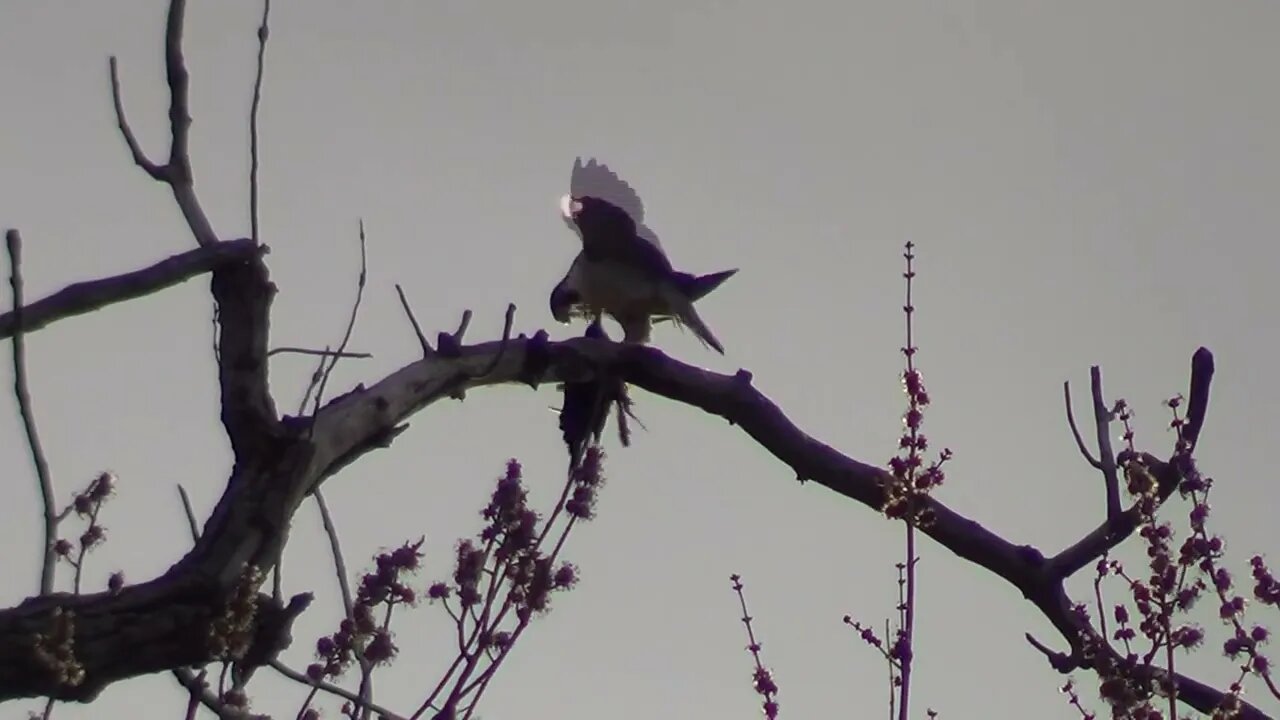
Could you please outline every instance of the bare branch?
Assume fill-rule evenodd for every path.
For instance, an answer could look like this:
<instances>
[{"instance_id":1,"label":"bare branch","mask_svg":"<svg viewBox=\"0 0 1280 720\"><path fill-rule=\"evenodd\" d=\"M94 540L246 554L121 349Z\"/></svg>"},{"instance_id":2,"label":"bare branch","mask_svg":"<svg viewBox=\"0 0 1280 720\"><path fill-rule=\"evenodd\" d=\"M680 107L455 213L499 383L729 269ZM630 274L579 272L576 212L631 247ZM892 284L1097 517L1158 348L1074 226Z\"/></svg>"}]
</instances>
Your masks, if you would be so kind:
<instances>
[{"instance_id":1,"label":"bare branch","mask_svg":"<svg viewBox=\"0 0 1280 720\"><path fill-rule=\"evenodd\" d=\"M353 703L362 702L365 707L389 720L404 720L403 716L372 702L362 701L357 694L340 686L323 681L315 682L304 674L292 669L276 659L267 664L285 677L305 685L314 687L320 690Z\"/></svg>"},{"instance_id":2,"label":"bare branch","mask_svg":"<svg viewBox=\"0 0 1280 720\"><path fill-rule=\"evenodd\" d=\"M189 495L181 483L177 487L193 541L198 541L200 536L200 532L198 524Z\"/></svg>"},{"instance_id":3,"label":"bare branch","mask_svg":"<svg viewBox=\"0 0 1280 720\"><path fill-rule=\"evenodd\" d=\"M487 374L493 371L501 361L505 353L506 348L511 336L511 332L513 328L514 318L517 308L514 303L509 303L505 316L503 333L499 350L495 355L491 365L483 370L482 374Z\"/></svg>"},{"instance_id":4,"label":"bare branch","mask_svg":"<svg viewBox=\"0 0 1280 720\"><path fill-rule=\"evenodd\" d=\"M1182 436L1192 450L1196 446L1207 412L1211 383L1215 368L1213 355L1207 348L1201 347L1193 354L1192 361L1191 380L1186 421L1182 431Z\"/></svg>"},{"instance_id":5,"label":"bare branch","mask_svg":"<svg viewBox=\"0 0 1280 720\"><path fill-rule=\"evenodd\" d=\"M318 487L314 495L322 520L322 524L328 538L333 559L335 572L338 581L346 618L353 619L353 598L350 588L347 571L336 527L321 491Z\"/></svg>"},{"instance_id":6,"label":"bare branch","mask_svg":"<svg viewBox=\"0 0 1280 720\"><path fill-rule=\"evenodd\" d=\"M1106 507L1107 518L1109 522L1117 521L1122 511L1120 497L1116 458L1111 444L1110 429L1112 414L1105 402L1103 394L1101 372L1099 366L1091 366L1090 371L1091 385L1100 467L1105 483Z\"/></svg>"},{"instance_id":7,"label":"bare branch","mask_svg":"<svg viewBox=\"0 0 1280 720\"><path fill-rule=\"evenodd\" d=\"M147 157L127 121L123 104L121 87L119 79L117 58L113 55L109 59L109 73L112 96L118 127L128 147L134 162L156 181L167 182L166 168L159 166Z\"/></svg>"},{"instance_id":8,"label":"bare branch","mask_svg":"<svg viewBox=\"0 0 1280 720\"><path fill-rule=\"evenodd\" d=\"M257 35L259 43L257 58L256 76L253 91L250 113L250 207L251 237L256 244L260 242L259 225L259 185L258 181L259 161L259 147L258 120L264 71L265 49L269 33L268 22L270 7L270 0L263 0L263 13Z\"/></svg>"},{"instance_id":9,"label":"bare branch","mask_svg":"<svg viewBox=\"0 0 1280 720\"><path fill-rule=\"evenodd\" d=\"M372 353L358 352L342 352L326 349L313 349L297 347L279 347L271 350L267 353L267 357L285 353L327 357L335 357L359 359L368 359L373 357Z\"/></svg>"},{"instance_id":10,"label":"bare branch","mask_svg":"<svg viewBox=\"0 0 1280 720\"><path fill-rule=\"evenodd\" d=\"M402 306L412 326L419 341L424 357L429 357L435 354L424 334L408 302L405 294L401 286L397 283L395 287Z\"/></svg>"},{"instance_id":11,"label":"bare branch","mask_svg":"<svg viewBox=\"0 0 1280 720\"><path fill-rule=\"evenodd\" d=\"M1115 518L1109 518L1084 537L1051 559L1048 566L1052 573L1061 577L1068 577L1112 549L1134 532L1143 519L1140 508L1135 504ZM1214 365L1212 353L1202 346L1193 354L1190 379L1188 421L1183 437L1189 441L1200 432L1207 410ZM1176 462L1166 463L1149 454L1141 453L1133 461L1139 462L1155 475L1157 482L1157 501L1162 504L1177 488L1182 470ZM1195 436L1189 433L1193 424ZM1193 413L1196 421L1191 420Z\"/></svg>"},{"instance_id":12,"label":"bare branch","mask_svg":"<svg viewBox=\"0 0 1280 720\"><path fill-rule=\"evenodd\" d=\"M185 0L170 0L166 24L165 59L167 81L170 93L169 117L171 144L168 162L163 166L158 166L146 157L125 119L116 59L112 57L109 62L113 97L118 124L135 162L151 177L168 185L181 212L197 243L202 246L213 246L219 241L194 192L193 177L189 154L189 127L191 122L188 100L189 78L182 49L183 20L185 13Z\"/></svg>"},{"instance_id":13,"label":"bare branch","mask_svg":"<svg viewBox=\"0 0 1280 720\"><path fill-rule=\"evenodd\" d=\"M358 278L356 295L345 331L335 356L325 366L325 359L321 359L321 370L313 406L319 410L328 381L353 333L367 280L367 242L363 219L359 221L360 272ZM347 618L354 619L352 598L336 528L320 490L316 488L314 493L320 510L324 527L329 539ZM363 652L357 649L355 656L361 671L361 680L358 707L367 708L372 695L371 675L372 665L365 657ZM309 434L314 431L314 424L309 430ZM316 384L316 379L314 375L311 383Z\"/></svg>"},{"instance_id":14,"label":"bare branch","mask_svg":"<svg viewBox=\"0 0 1280 720\"><path fill-rule=\"evenodd\" d=\"M331 351L327 345L320 357L317 365L311 376L303 397L299 404L297 413L300 417L305 414L310 403L312 394L318 387L323 377L325 369L327 365L327 356Z\"/></svg>"},{"instance_id":15,"label":"bare branch","mask_svg":"<svg viewBox=\"0 0 1280 720\"><path fill-rule=\"evenodd\" d=\"M53 589L56 558L54 548L56 540L57 516L52 478L38 432L28 388L25 357L25 339L23 329L23 282L21 272L21 236L15 228L6 231L6 244L11 266L11 283L14 324L18 328L12 335L12 349L14 373L14 390L39 485L42 503L43 537L40 554L41 560L40 595L48 595Z\"/></svg>"},{"instance_id":16,"label":"bare branch","mask_svg":"<svg viewBox=\"0 0 1280 720\"><path fill-rule=\"evenodd\" d=\"M94 280L75 283L22 308L20 328L27 333L34 332L56 321L97 310L109 305L141 297L175 285L229 264L247 262L266 249L255 248L251 240L239 239L198 248L172 256L140 270ZM11 336L19 326L16 312L0 313L0 339Z\"/></svg>"},{"instance_id":17,"label":"bare branch","mask_svg":"<svg viewBox=\"0 0 1280 720\"><path fill-rule=\"evenodd\" d=\"M1066 411L1067 420L1074 439L1081 454L1092 467L1102 471L1102 464L1096 459L1092 455L1088 449L1081 435L1074 417L1070 389L1069 381L1064 381L1064 400Z\"/></svg>"},{"instance_id":18,"label":"bare branch","mask_svg":"<svg viewBox=\"0 0 1280 720\"><path fill-rule=\"evenodd\" d=\"M170 0L165 29L165 64L167 81L170 93L170 103L168 113L171 137L171 146L168 164L169 182L174 185L191 183L192 175L189 157L189 130L191 119L189 112L189 74L186 68L182 45L186 0Z\"/></svg>"},{"instance_id":19,"label":"bare branch","mask_svg":"<svg viewBox=\"0 0 1280 720\"><path fill-rule=\"evenodd\" d=\"M389 445L411 415L459 390L510 383L589 380L599 372L726 419L791 468L796 477L809 479L859 503L879 509L889 477L885 470L847 456L796 428L779 407L753 387L746 372L726 376L682 363L652 347L618 344L586 337L550 343L542 332L533 338L512 338L492 374L478 376L503 349L501 340L462 347L457 357L436 356L415 361L368 387L359 387L325 405L311 421L315 433L275 434L237 467L196 548L159 579L124 589L115 595L55 596L33 600L0 613L0 700L18 696L50 695L63 699L87 699L110 682L146 672L207 662L198 629L222 608L221 599L231 594L246 562L265 571L276 564L290 518L304 498L323 481L372 450ZM1035 548L1010 542L930 497L923 508L934 520L920 529L943 547L1005 579L1035 605L1073 647L1096 633L1075 614L1063 585L1062 562L1050 562ZM18 639L45 625L55 607L73 611L77 619L77 658L85 668L85 681L74 689L51 682L46 674L27 670L31 662ZM148 620L128 623L124 634L120 618L146 606ZM1212 707L1210 695L1188 700L1201 711ZM1178 687L1192 687L1191 679L1181 678ZM1264 717L1246 707L1245 717Z\"/></svg>"},{"instance_id":20,"label":"bare branch","mask_svg":"<svg viewBox=\"0 0 1280 720\"><path fill-rule=\"evenodd\" d=\"M469 308L464 311L460 321L459 327L453 335L453 339L459 343L463 341L466 332L472 319L473 313Z\"/></svg>"},{"instance_id":21,"label":"bare branch","mask_svg":"<svg viewBox=\"0 0 1280 720\"><path fill-rule=\"evenodd\" d=\"M360 271L358 279L356 296L343 337L336 351L322 375L315 397L315 405L317 410L323 400L323 395L329 379L338 362L345 351L354 330L367 281L367 242L362 218L358 230L360 253Z\"/></svg>"}]
</instances>

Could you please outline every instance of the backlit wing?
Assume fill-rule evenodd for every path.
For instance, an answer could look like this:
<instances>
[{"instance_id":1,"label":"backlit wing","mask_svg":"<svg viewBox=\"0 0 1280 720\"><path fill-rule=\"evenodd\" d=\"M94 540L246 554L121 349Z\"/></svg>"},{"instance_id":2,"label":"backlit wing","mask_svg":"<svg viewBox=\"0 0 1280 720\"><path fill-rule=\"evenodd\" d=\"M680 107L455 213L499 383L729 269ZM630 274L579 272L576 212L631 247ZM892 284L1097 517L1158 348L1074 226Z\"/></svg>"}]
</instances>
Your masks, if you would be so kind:
<instances>
[{"instance_id":1,"label":"backlit wing","mask_svg":"<svg viewBox=\"0 0 1280 720\"><path fill-rule=\"evenodd\" d=\"M584 163L580 157L575 159L570 181L570 194L575 197L590 196L604 200L626 212L639 227L644 222L644 207L641 199L635 190L604 164L593 158Z\"/></svg>"}]
</instances>

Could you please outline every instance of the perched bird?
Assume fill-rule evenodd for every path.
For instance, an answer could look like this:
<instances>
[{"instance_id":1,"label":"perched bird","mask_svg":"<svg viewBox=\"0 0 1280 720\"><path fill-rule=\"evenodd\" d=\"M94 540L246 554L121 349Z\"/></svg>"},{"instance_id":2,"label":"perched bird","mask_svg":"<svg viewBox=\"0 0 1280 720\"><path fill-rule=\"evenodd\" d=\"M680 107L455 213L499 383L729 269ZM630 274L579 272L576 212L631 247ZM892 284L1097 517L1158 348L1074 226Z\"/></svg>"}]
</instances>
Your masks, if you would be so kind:
<instances>
[{"instance_id":1,"label":"perched bird","mask_svg":"<svg viewBox=\"0 0 1280 720\"><path fill-rule=\"evenodd\" d=\"M738 271L734 269L698 276L674 269L653 232L643 224L643 205L635 191L604 165L592 160L584 165L578 157L571 178L571 192L561 199L561 212L566 223L581 237L582 249L563 278L553 290L548 301L555 320L566 323L574 316L595 318L608 313L624 329L624 342L644 343L649 340L652 321L669 320L691 329L702 342L723 354L723 346L695 310L694 304Z\"/></svg>"}]
</instances>

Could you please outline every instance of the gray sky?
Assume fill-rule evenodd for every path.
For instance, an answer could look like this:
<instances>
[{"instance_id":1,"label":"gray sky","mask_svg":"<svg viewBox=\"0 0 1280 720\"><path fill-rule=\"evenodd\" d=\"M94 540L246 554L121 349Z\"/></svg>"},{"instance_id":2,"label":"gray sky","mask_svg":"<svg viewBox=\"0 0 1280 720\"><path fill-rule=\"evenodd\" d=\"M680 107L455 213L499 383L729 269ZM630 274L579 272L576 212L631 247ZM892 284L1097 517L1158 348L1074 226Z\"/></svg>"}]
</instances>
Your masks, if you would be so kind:
<instances>
[{"instance_id":1,"label":"gray sky","mask_svg":"<svg viewBox=\"0 0 1280 720\"><path fill-rule=\"evenodd\" d=\"M1107 391L1136 405L1143 447L1163 456L1171 444L1161 399L1185 390L1191 352L1203 343L1216 353L1218 373L1199 458L1218 481L1213 515L1239 571L1252 553L1277 550L1271 447L1280 430L1280 387L1274 381L1280 175L1280 107L1274 89L1280 6L1267 2L776 3L711 1L487 3L483 2L275 3L263 109L263 232L276 285L273 343L321 347L339 340L358 274L357 217L369 230L370 284L352 347L377 357L340 366L331 391L374 380L413 359L417 347L391 286L402 282L429 332L454 326L465 307L475 312L471 339L497 337L507 301L518 303L517 331L579 334L552 323L545 298L577 250L555 211L576 154L600 156L636 188L675 265L692 271L743 270L699 307L729 353L723 359L667 327L653 341L676 357L726 372L744 366L803 429L858 458L881 463L892 455L900 425L901 243L919 243L919 356L935 403L925 424L933 445L956 450L942 500L1006 537L1053 553L1101 521L1101 481L1076 454L1061 412L1061 381L1072 379L1083 414L1090 363L1103 365ZM814 484L805 485L733 427L661 398L637 393L637 410L647 427L626 451L609 438L608 484L597 521L575 531L567 553L584 578L522 642L487 697L486 718L743 718L759 712L729 573L742 572L786 718L876 715L886 705L883 663L839 622L846 613L875 622L892 613L901 529ZM109 3L9 2L0 25L0 223L25 233L27 294L34 299L72 281L125 271L194 246L167 192L131 164L110 113L106 56L118 54L131 123L155 158L167 151L161 0ZM166 569L188 545L175 485L185 484L203 518L224 488L231 456L217 417L207 279L46 329L29 339L32 395L61 499L105 467L121 475L121 492L105 512L111 541L92 558L86 584L99 589L115 568L140 581ZM537 497L549 508L565 459L552 412L555 392L508 387L432 406L390 450L372 454L325 485L354 572L379 549L427 533L427 580L447 576L454 541L479 529L479 511L507 457L520 457ZM1057 648L1064 644L1013 588L924 542L914 705L951 717L1074 717L1056 689L1063 681L1022 638L1029 630ZM247 111L259 5L192 1L186 47L192 83L192 152L200 198L222 237L247 234ZM35 590L38 497L15 409L0 414L9 479L4 490L5 605ZM337 625L337 592L314 510L299 512L285 566L286 591L317 590L287 660L305 667L316 637ZM451 658L444 613L425 605L398 627L402 657L379 683L382 703L411 708ZM59 707L58 718L180 716L183 698L167 676L114 685L93 708ZM280 409L293 411L312 363L288 356L271 366ZM287 716L306 692L264 674L254 708ZM1213 619L1209 646L1179 666L1219 683L1231 674ZM0 715L19 718L36 703L12 703Z\"/></svg>"}]
</instances>

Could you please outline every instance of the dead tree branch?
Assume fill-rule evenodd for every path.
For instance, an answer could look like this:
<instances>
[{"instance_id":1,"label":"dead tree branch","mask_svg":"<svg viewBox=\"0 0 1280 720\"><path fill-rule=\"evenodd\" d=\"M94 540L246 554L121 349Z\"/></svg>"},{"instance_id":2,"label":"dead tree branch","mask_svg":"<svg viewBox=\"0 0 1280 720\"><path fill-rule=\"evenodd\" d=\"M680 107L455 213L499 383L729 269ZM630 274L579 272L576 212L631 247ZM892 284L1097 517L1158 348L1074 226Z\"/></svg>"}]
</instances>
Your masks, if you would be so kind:
<instances>
[{"instance_id":1,"label":"dead tree branch","mask_svg":"<svg viewBox=\"0 0 1280 720\"><path fill-rule=\"evenodd\" d=\"M1106 404L1103 394L1101 372L1099 366L1092 366L1090 370L1091 390L1099 456L1098 460L1104 479L1107 519L1113 522L1117 520L1121 512L1121 507L1116 457L1111 444L1110 430L1113 414Z\"/></svg>"},{"instance_id":2,"label":"dead tree branch","mask_svg":"<svg viewBox=\"0 0 1280 720\"><path fill-rule=\"evenodd\" d=\"M1076 422L1074 415L1069 381L1064 381L1063 387L1064 393L1064 401L1069 428L1079 451L1090 466L1098 470L1102 470L1102 465L1097 459L1093 457L1085 443Z\"/></svg>"},{"instance_id":3,"label":"dead tree branch","mask_svg":"<svg viewBox=\"0 0 1280 720\"><path fill-rule=\"evenodd\" d=\"M372 353L361 352L342 352L330 350L316 349L286 346L274 348L268 352L268 358L280 354L296 354L327 357L333 357L359 359L368 359L373 357Z\"/></svg>"},{"instance_id":4,"label":"dead tree branch","mask_svg":"<svg viewBox=\"0 0 1280 720\"><path fill-rule=\"evenodd\" d=\"M168 185L183 216L197 243L203 247L218 244L218 238L196 196L189 152L189 129L191 122L189 110L189 77L182 49L182 36L186 2L182 0L171 0L166 21L165 52L166 77L170 93L169 118L171 142L169 160L162 167L147 158L126 120L116 58L112 56L109 61L110 82L117 122L135 163L151 177Z\"/></svg>"},{"instance_id":5,"label":"dead tree branch","mask_svg":"<svg viewBox=\"0 0 1280 720\"><path fill-rule=\"evenodd\" d=\"M423 332L414 314L401 285L397 283L395 287L402 307L414 330L420 345L424 357L432 355L435 351L430 345Z\"/></svg>"},{"instance_id":6,"label":"dead tree branch","mask_svg":"<svg viewBox=\"0 0 1280 720\"><path fill-rule=\"evenodd\" d=\"M341 395L319 409L307 424L313 435L292 424L266 435L270 442L238 444L236 469L197 547L163 576L115 595L57 596L33 600L0 614L0 698L52 694L61 699L85 700L109 682L138 674L208 661L192 633L210 613L209 600L233 586L244 561L266 570L278 560L281 540L291 514L321 482L373 449L386 446L412 414L461 390L504 384L588 380L600 372L728 420L789 467L797 477L813 481L870 508L881 506L886 471L849 457L803 432L770 400L751 385L746 373L722 375L682 363L651 347L626 346L584 337L550 343L541 335L498 341L459 347L457 357L436 355L413 362L370 386ZM1047 561L1039 550L1007 540L931 498L928 505L935 520L921 530L955 554L1005 579L1031 601L1074 647L1094 632L1074 614L1063 582L1077 562ZM18 640L43 624L57 605L73 610L86 640L79 648L87 677L79 688L60 687L30 669L31 659ZM1096 557L1122 540L1127 531L1122 525L1102 544L1074 546L1063 554L1078 558L1086 549ZM1200 709L1211 708L1214 698L1188 691L1186 701ZM1154 466L1156 476L1173 471L1168 463ZM1179 687L1195 688L1190 678L1179 678ZM125 645L148 650L124 652ZM228 357L237 344L226 342ZM132 628L127 634L120 631L122 622Z\"/></svg>"},{"instance_id":7,"label":"dead tree branch","mask_svg":"<svg viewBox=\"0 0 1280 720\"><path fill-rule=\"evenodd\" d=\"M258 49L255 80L253 90L249 119L250 141L250 175L249 179L251 239L256 243L260 243L259 222L259 141L258 120L265 65L265 51L269 32L268 23L270 11L270 0L264 0L261 21L257 34L259 44Z\"/></svg>"},{"instance_id":8,"label":"dead tree branch","mask_svg":"<svg viewBox=\"0 0 1280 720\"><path fill-rule=\"evenodd\" d=\"M40 594L44 595L50 593L53 587L56 558L55 552L56 530L59 519L56 510L52 478L38 432L29 392L26 369L23 323L23 283L21 271L21 237L16 228L6 231L6 244L11 270L10 282L14 321L17 331L12 334L12 350L14 374L14 390L39 486L42 506L43 538L40 555L41 559Z\"/></svg>"},{"instance_id":9,"label":"dead tree branch","mask_svg":"<svg viewBox=\"0 0 1280 720\"><path fill-rule=\"evenodd\" d=\"M21 321L16 311L0 313L0 339L12 336L19 326L24 333L34 332L60 320L91 312L113 304L142 297L178 284L226 265L248 261L266 248L256 248L249 239L228 241L180 253L138 270L95 280L74 283L46 297L21 307Z\"/></svg>"}]
</instances>

